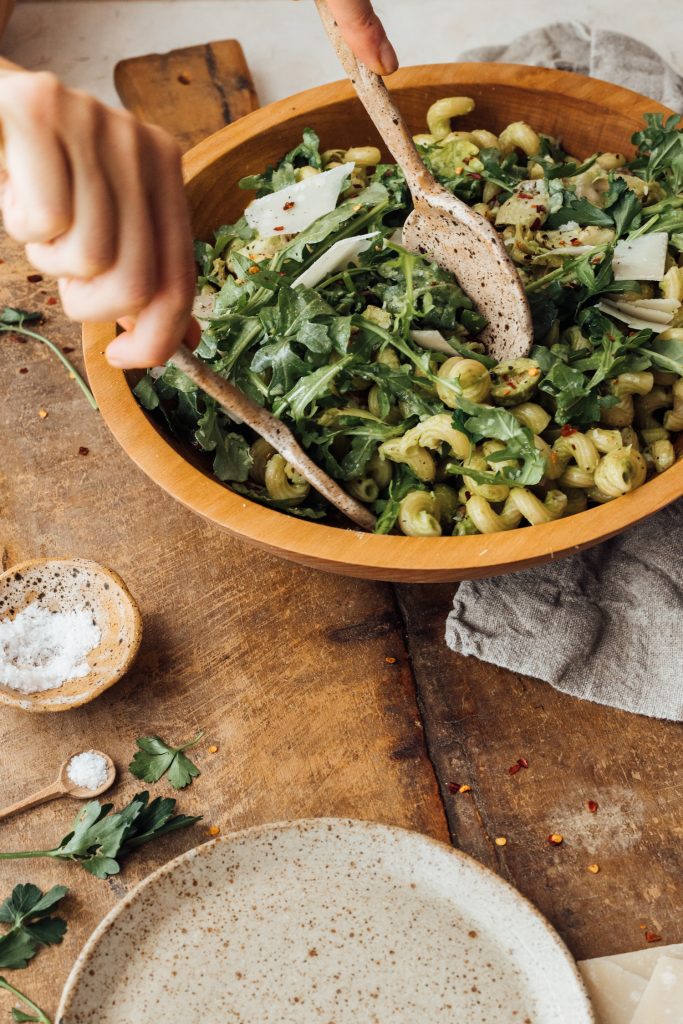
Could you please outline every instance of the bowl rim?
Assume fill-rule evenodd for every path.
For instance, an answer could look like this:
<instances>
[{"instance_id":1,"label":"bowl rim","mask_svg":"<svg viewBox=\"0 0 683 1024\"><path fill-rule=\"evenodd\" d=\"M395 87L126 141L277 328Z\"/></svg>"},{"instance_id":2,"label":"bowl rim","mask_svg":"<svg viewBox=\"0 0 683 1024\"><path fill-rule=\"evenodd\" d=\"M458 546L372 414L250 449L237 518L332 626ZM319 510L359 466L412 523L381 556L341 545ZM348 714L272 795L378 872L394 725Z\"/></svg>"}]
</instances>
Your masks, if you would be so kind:
<instances>
[{"instance_id":1,"label":"bowl rim","mask_svg":"<svg viewBox=\"0 0 683 1024\"><path fill-rule=\"evenodd\" d=\"M115 333L114 323L83 324L84 357L91 386L107 426L129 456L151 479L186 507L236 536L284 558L324 570L364 578L410 582L447 581L498 575L571 554L607 539L683 496L683 461L618 500L545 524L499 533L458 537L425 538L370 534L300 519L249 501L185 459L154 426L133 395L124 372L108 365L103 351ZM485 86L504 86L569 95L594 102L595 82L601 86L601 96L609 110L634 118L651 111L673 113L659 103L625 88L566 71L521 65L464 63L425 65L403 68L389 80L390 89L399 90L426 84L424 76ZM191 194L193 181L217 158L216 145L222 155L235 150L254 135L303 113L314 112L355 97L350 81L340 81L310 89L256 110L199 143L183 159L185 183Z\"/></svg>"}]
</instances>

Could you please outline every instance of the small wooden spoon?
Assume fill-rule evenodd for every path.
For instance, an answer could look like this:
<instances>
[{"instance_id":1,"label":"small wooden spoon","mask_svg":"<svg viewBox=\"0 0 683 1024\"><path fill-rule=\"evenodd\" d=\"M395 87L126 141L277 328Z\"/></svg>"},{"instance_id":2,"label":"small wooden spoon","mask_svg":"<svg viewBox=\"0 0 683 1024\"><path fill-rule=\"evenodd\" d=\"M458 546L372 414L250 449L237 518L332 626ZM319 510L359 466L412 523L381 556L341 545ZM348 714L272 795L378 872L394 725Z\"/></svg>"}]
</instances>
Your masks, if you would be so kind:
<instances>
[{"instance_id":1,"label":"small wooden spoon","mask_svg":"<svg viewBox=\"0 0 683 1024\"><path fill-rule=\"evenodd\" d=\"M66 759L60 769L59 774L55 782L32 795L0 810L0 820L4 819L21 811L40 805L58 798L64 795L68 795L76 799L92 799L105 792L114 782L116 775L116 768L110 757L101 751L88 751L97 754L107 762L107 775L105 780L98 788L91 790L75 785L68 775L67 768L74 756L82 751L77 751Z\"/></svg>"},{"instance_id":2,"label":"small wooden spoon","mask_svg":"<svg viewBox=\"0 0 683 1024\"><path fill-rule=\"evenodd\" d=\"M201 389L221 405L228 415L239 418L273 446L309 484L333 505L362 529L372 531L376 521L374 515L362 504L348 494L307 455L287 426L196 357L187 346L182 345L170 361Z\"/></svg>"},{"instance_id":3,"label":"small wooden spoon","mask_svg":"<svg viewBox=\"0 0 683 1024\"><path fill-rule=\"evenodd\" d=\"M390 151L403 171L415 205L403 228L403 243L407 249L424 254L453 273L460 284L489 322L482 336L490 355L500 361L526 356L533 342L530 311L521 279L498 233L490 223L438 183L425 167L404 121L381 78L356 59L343 37L325 0L315 0L326 31L360 99Z\"/></svg>"}]
</instances>

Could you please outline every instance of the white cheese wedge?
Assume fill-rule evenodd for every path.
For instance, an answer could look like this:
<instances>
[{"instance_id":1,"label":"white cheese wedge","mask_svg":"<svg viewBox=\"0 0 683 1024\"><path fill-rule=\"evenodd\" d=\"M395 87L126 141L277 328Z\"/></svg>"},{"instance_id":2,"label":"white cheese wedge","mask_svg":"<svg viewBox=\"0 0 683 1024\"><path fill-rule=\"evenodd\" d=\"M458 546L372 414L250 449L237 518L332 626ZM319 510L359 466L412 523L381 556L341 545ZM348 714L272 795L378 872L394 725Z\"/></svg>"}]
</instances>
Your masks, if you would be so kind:
<instances>
[{"instance_id":1,"label":"white cheese wedge","mask_svg":"<svg viewBox=\"0 0 683 1024\"><path fill-rule=\"evenodd\" d=\"M636 974L628 971L604 958L582 962L578 966L600 1024L629 1024L647 987L648 981Z\"/></svg>"},{"instance_id":2,"label":"white cheese wedge","mask_svg":"<svg viewBox=\"0 0 683 1024\"><path fill-rule=\"evenodd\" d=\"M664 232L655 232L650 234L643 235L631 241L625 240L619 241L615 247L612 265L615 280L659 281L664 277L668 240L668 234Z\"/></svg>"},{"instance_id":3,"label":"white cheese wedge","mask_svg":"<svg viewBox=\"0 0 683 1024\"><path fill-rule=\"evenodd\" d=\"M215 299L217 292L203 294L197 295L194 300L192 310L192 315L202 326L208 323L213 314Z\"/></svg>"},{"instance_id":4,"label":"white cheese wedge","mask_svg":"<svg viewBox=\"0 0 683 1024\"><path fill-rule=\"evenodd\" d=\"M648 329L660 333L670 325L673 319L673 313L665 314L659 311L649 310L640 303L615 303L604 300L596 305L601 311L625 323L630 327L637 330Z\"/></svg>"},{"instance_id":5,"label":"white cheese wedge","mask_svg":"<svg viewBox=\"0 0 683 1024\"><path fill-rule=\"evenodd\" d=\"M450 346L446 338L437 330L412 330L410 335L417 345L424 349L441 353L450 356L457 355L456 350Z\"/></svg>"},{"instance_id":6,"label":"white cheese wedge","mask_svg":"<svg viewBox=\"0 0 683 1024\"><path fill-rule=\"evenodd\" d=\"M292 287L302 286L312 288L316 286L329 275L345 267L361 253L367 250L372 244L372 240L378 236L379 232L374 232L367 234L361 235L339 240L324 253L306 270L293 281Z\"/></svg>"},{"instance_id":7,"label":"white cheese wedge","mask_svg":"<svg viewBox=\"0 0 683 1024\"><path fill-rule=\"evenodd\" d=\"M335 209L344 182L354 169L354 163L347 163L310 177L276 192L253 201L245 211L245 217L249 225L263 238L281 234L296 234L303 231L319 218Z\"/></svg>"},{"instance_id":8,"label":"white cheese wedge","mask_svg":"<svg viewBox=\"0 0 683 1024\"><path fill-rule=\"evenodd\" d=\"M650 979L631 1020L631 1024L680 1024L683 1020L683 961L664 955L660 955Z\"/></svg>"}]
</instances>

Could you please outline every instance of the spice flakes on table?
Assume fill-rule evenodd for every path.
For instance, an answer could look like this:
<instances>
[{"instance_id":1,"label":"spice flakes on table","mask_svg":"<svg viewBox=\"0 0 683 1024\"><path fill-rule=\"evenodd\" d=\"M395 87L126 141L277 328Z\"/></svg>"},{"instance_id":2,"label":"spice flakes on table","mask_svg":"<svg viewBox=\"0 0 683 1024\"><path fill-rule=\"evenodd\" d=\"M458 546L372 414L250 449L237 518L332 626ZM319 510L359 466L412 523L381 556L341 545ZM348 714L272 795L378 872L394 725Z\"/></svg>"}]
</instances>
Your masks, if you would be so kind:
<instances>
[{"instance_id":1,"label":"spice flakes on table","mask_svg":"<svg viewBox=\"0 0 683 1024\"><path fill-rule=\"evenodd\" d=\"M600 805L594 800L588 800L586 804L587 809L591 813L596 813Z\"/></svg>"},{"instance_id":2,"label":"spice flakes on table","mask_svg":"<svg viewBox=\"0 0 683 1024\"><path fill-rule=\"evenodd\" d=\"M547 842L554 846L558 846L563 843L564 839L563 835L558 833L553 833L548 836Z\"/></svg>"},{"instance_id":3,"label":"spice flakes on table","mask_svg":"<svg viewBox=\"0 0 683 1024\"><path fill-rule=\"evenodd\" d=\"M600 869L599 865L596 863L587 865L587 871L593 874L599 873Z\"/></svg>"}]
</instances>

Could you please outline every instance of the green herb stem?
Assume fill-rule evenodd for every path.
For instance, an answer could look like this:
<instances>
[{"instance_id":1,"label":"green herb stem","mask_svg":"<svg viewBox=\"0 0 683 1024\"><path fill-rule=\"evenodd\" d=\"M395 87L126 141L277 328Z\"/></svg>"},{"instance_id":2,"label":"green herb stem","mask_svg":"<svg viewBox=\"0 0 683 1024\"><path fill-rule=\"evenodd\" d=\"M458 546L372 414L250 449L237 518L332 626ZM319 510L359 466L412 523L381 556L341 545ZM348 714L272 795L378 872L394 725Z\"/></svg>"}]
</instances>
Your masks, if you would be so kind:
<instances>
[{"instance_id":1,"label":"green herb stem","mask_svg":"<svg viewBox=\"0 0 683 1024\"><path fill-rule=\"evenodd\" d=\"M10 992L16 998L20 1000L32 1010L36 1016L35 1018L36 1024L52 1024L51 1020L43 1010L27 996L22 992L10 984L4 977L0 976L0 988Z\"/></svg>"},{"instance_id":2,"label":"green herb stem","mask_svg":"<svg viewBox=\"0 0 683 1024\"><path fill-rule=\"evenodd\" d=\"M18 325L0 325L0 331L7 333L20 334L38 341L47 346L50 351L56 356L76 381L92 408L96 411L98 410L98 405L89 387L83 378L74 366L61 351L58 346L49 339L42 335L29 329L17 324Z\"/></svg>"},{"instance_id":3,"label":"green herb stem","mask_svg":"<svg viewBox=\"0 0 683 1024\"><path fill-rule=\"evenodd\" d=\"M26 851L8 852L0 853L0 860L11 859L22 859L48 857L53 855L53 851L44 851Z\"/></svg>"}]
</instances>

